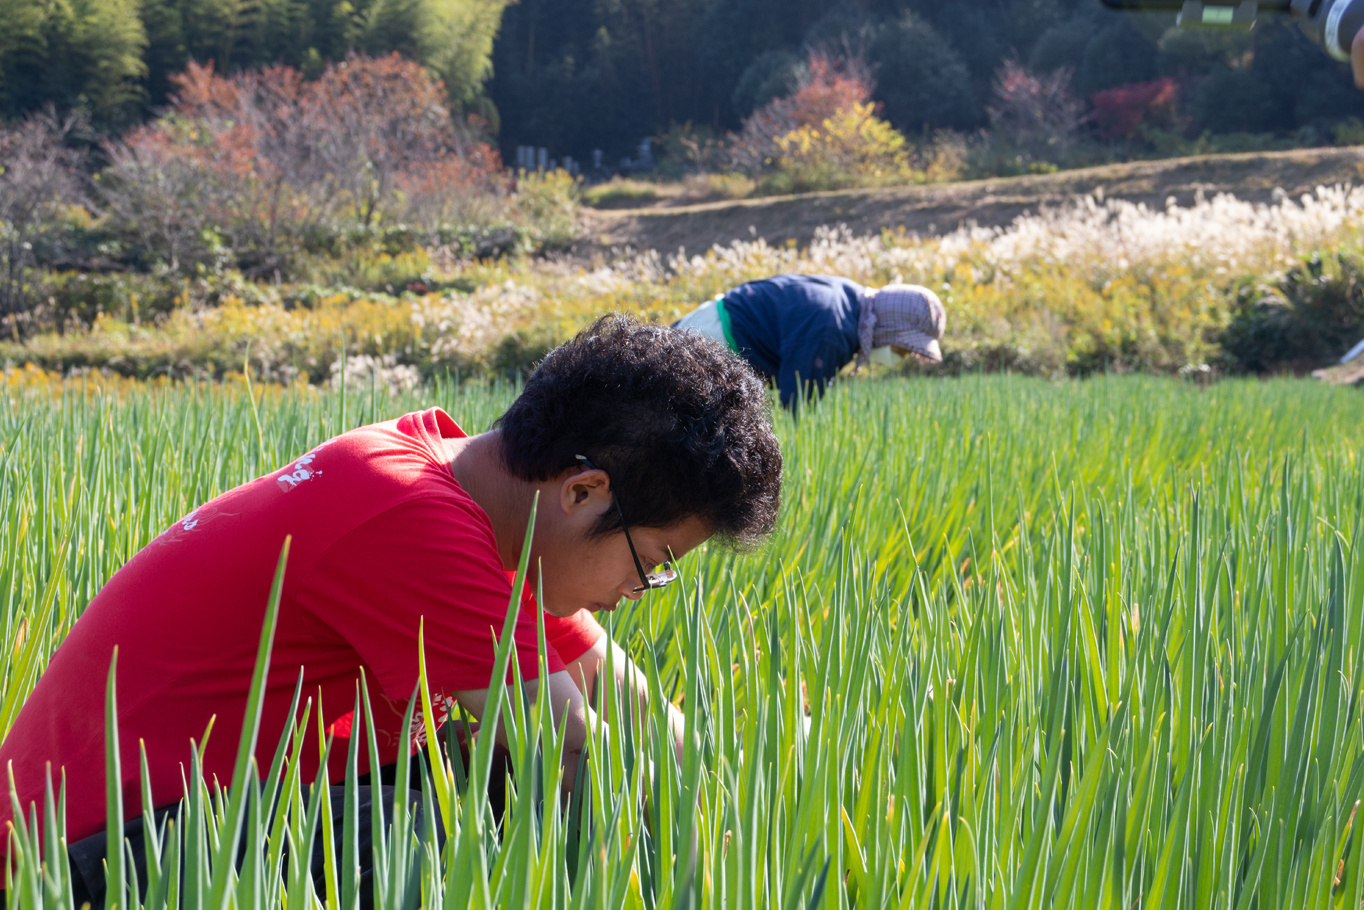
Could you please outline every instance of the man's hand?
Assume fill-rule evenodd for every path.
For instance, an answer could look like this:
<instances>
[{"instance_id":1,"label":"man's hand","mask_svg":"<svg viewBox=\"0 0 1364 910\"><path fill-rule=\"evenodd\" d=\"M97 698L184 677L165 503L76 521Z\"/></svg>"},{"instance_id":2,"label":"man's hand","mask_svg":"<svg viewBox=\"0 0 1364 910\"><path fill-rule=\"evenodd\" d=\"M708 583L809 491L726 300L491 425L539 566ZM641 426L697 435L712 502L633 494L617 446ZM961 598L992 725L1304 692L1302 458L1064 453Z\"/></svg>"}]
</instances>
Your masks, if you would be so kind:
<instances>
[{"instance_id":1,"label":"man's hand","mask_svg":"<svg viewBox=\"0 0 1364 910\"><path fill-rule=\"evenodd\" d=\"M566 667L572 679L580 686L585 695L590 696L597 683L600 673L605 670L608 648L612 651L612 659L617 683L621 693L627 692L633 695L643 713L649 702L649 683L647 677L629 658L622 648L605 634L590 650ZM682 713L670 703L667 707L671 734L680 761L683 755L685 724ZM608 724L613 722L611 718L606 718Z\"/></svg>"},{"instance_id":2,"label":"man's hand","mask_svg":"<svg viewBox=\"0 0 1364 910\"><path fill-rule=\"evenodd\" d=\"M609 648L613 651L612 658L621 697L627 693L635 698L642 711L648 706L649 686L647 677L609 636L603 635L595 645L564 670L548 675L551 707L556 724L562 719L565 725L564 788L570 791L575 783L579 754L586 751L591 741L590 731L602 719L609 725L611 718L598 718L586 698L603 675ZM458 691L453 694L460 705L477 719L483 718L489 695L488 689ZM682 714L673 705L667 705L670 731L680 762L685 740L685 724ZM539 681L526 682L526 694L533 702L537 696ZM506 745L505 729L500 722L496 734L498 743ZM516 697L516 693L509 689L506 698ZM609 730L604 729L601 734L609 736Z\"/></svg>"}]
</instances>

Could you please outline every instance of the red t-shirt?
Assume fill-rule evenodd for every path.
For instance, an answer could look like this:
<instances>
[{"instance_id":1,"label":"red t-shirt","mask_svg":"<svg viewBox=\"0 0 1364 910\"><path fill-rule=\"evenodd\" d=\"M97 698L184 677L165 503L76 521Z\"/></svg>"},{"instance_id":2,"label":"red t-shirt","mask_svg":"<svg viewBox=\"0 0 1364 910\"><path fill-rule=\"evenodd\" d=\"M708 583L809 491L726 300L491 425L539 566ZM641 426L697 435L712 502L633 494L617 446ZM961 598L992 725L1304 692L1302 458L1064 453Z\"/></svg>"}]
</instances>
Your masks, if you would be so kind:
<instances>
[{"instance_id":1,"label":"red t-shirt","mask_svg":"<svg viewBox=\"0 0 1364 910\"><path fill-rule=\"evenodd\" d=\"M314 701L307 739L299 750L305 782L314 780L318 762L317 711L336 738L328 765L333 783L341 779L361 670L368 682L382 762L407 756L416 743L399 728L418 677L417 629L424 616L427 669L440 722L452 703L444 693L487 687L512 590L487 515L453 479L439 440L466 435L445 412L434 409L342 434L280 470L227 492L191 512L138 553L108 581L58 648L0 748L0 774L11 762L21 806L42 805L47 763L58 787L66 769L68 838L73 842L103 829L105 822L104 698L110 657L118 645L117 685L125 813L130 817L141 812L138 742L145 741L155 806L172 804L183 796L182 766L188 771L191 745L215 718L203 760L206 780L229 784L270 588L283 540L292 535L257 750L259 766L270 767L301 667L304 674L303 698ZM565 619L545 615L551 673L584 654L604 633L589 613ZM523 677L538 676L535 604L527 593L514 632ZM0 832L11 816L10 799L0 800ZM361 774L369 768L364 741L359 750Z\"/></svg>"}]
</instances>

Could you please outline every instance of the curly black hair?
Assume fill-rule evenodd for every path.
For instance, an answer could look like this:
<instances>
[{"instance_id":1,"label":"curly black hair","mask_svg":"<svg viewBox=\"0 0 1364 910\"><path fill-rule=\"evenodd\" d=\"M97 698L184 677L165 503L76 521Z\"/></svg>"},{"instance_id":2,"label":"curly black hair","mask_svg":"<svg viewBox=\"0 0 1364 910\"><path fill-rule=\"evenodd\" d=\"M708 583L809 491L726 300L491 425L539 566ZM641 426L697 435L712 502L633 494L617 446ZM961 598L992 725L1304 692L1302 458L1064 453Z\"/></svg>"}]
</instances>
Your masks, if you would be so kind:
<instances>
[{"instance_id":1,"label":"curly black hair","mask_svg":"<svg viewBox=\"0 0 1364 910\"><path fill-rule=\"evenodd\" d=\"M545 481L578 464L576 455L583 455L608 474L630 525L659 528L696 516L711 524L717 537L740 548L757 545L775 526L780 500L782 457L772 426L764 385L745 362L713 341L695 333L642 324L627 316L604 316L572 340L550 352L528 379L523 392L499 420L504 463L513 474L531 481ZM610 534L621 526L615 509L606 510L593 530L594 535Z\"/></svg>"}]
</instances>

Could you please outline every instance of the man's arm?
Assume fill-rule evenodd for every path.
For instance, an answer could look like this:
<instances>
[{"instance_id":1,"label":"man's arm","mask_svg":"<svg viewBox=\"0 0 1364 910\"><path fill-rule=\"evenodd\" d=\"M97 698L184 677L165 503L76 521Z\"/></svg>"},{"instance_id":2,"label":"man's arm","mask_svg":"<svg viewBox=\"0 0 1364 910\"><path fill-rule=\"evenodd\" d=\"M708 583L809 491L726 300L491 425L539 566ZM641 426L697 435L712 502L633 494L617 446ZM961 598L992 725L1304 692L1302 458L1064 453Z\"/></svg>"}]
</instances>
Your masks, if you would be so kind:
<instances>
[{"instance_id":1,"label":"man's arm","mask_svg":"<svg viewBox=\"0 0 1364 910\"><path fill-rule=\"evenodd\" d=\"M649 683L647 677L619 646L608 635L604 634L589 650L576 660L567 664L567 672L580 689L580 694L589 695L595 690L599 676L604 675L608 652L612 652L612 659L618 692L632 694L642 710L649 705ZM667 707L670 729L680 761L683 751L685 727L683 714L670 703Z\"/></svg>"},{"instance_id":2,"label":"man's arm","mask_svg":"<svg viewBox=\"0 0 1364 910\"><path fill-rule=\"evenodd\" d=\"M597 718L567 670L548 674L549 700L556 727L562 722L566 740L563 760L565 789L573 789L580 754L585 751L590 739L589 733L590 725L596 725ZM490 689L457 690L454 695L459 704L481 722L487 706ZM539 680L531 680L525 684L526 695L533 702L538 696ZM497 742L507 745L505 726L500 722L496 732ZM515 691L509 687L506 698L517 697Z\"/></svg>"}]
</instances>

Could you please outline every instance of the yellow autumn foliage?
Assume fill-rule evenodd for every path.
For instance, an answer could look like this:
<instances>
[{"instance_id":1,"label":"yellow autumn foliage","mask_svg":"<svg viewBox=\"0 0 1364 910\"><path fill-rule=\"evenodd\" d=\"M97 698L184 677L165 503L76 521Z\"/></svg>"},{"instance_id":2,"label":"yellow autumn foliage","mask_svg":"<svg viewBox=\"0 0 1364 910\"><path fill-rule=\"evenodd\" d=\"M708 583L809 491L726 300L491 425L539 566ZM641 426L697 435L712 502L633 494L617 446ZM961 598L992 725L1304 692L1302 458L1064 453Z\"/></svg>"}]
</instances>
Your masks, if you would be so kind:
<instances>
[{"instance_id":1,"label":"yellow autumn foliage","mask_svg":"<svg viewBox=\"0 0 1364 910\"><path fill-rule=\"evenodd\" d=\"M769 179L774 189L795 192L881 186L925 181L925 173L913 167L910 150L905 138L886 121L876 116L874 103L866 102L841 109L817 126L803 125L775 139L780 152L774 164L777 171Z\"/></svg>"}]
</instances>

